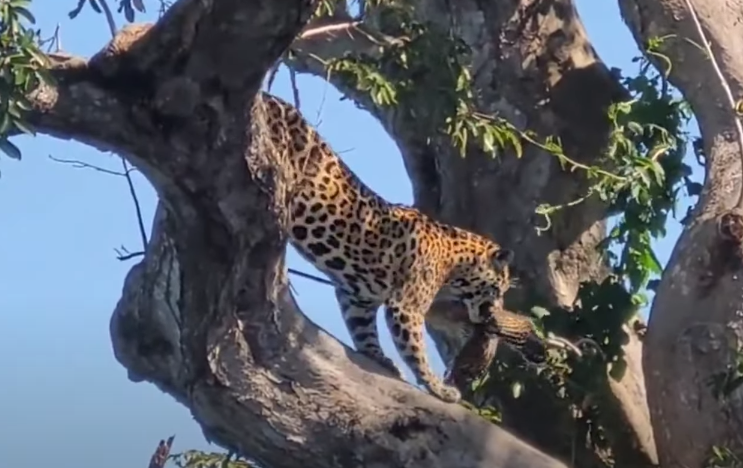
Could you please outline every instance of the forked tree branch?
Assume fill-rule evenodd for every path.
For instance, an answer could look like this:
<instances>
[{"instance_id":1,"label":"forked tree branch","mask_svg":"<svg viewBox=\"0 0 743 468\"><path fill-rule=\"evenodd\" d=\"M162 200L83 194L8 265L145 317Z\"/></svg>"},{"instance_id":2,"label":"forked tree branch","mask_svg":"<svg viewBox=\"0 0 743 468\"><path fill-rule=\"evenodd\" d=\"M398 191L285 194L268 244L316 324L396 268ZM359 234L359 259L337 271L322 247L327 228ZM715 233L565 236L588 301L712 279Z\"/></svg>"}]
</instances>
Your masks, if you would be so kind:
<instances>
[{"instance_id":1,"label":"forked tree branch","mask_svg":"<svg viewBox=\"0 0 743 468\"><path fill-rule=\"evenodd\" d=\"M124 155L149 179L160 197L147 250L142 261L130 270L110 324L115 356L126 367L132 380L151 382L189 408L208 439L268 466L323 468L358 466L561 468L565 467L460 406L445 404L406 383L386 376L380 367L349 349L305 318L288 289L284 268L286 197L294 182L281 153L274 150L260 106L254 107L255 96L266 73L304 27L316 5L302 0L178 0L155 26L137 25L124 28L105 49L88 61L73 57L53 57L58 87L45 86L30 96L33 104L32 123L39 132L77 140Z\"/></svg>"}]
</instances>

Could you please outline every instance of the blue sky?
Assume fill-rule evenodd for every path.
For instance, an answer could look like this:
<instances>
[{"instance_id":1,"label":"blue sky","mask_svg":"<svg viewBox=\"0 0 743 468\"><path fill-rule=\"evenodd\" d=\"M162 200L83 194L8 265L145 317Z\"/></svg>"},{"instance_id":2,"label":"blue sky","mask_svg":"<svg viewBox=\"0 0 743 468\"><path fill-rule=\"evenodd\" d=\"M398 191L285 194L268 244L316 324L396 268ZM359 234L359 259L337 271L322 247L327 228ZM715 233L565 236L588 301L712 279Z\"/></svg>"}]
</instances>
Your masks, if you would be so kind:
<instances>
[{"instance_id":1,"label":"blue sky","mask_svg":"<svg viewBox=\"0 0 743 468\"><path fill-rule=\"evenodd\" d=\"M54 162L48 158L76 159L116 170L120 169L120 159L77 143L41 136L15 138L25 157L21 163L0 156L0 233L0 366L3 370L0 414L0 466L24 468L72 463L83 467L99 465L102 461L110 468L143 467L159 439L176 433L175 451L196 448L211 450L187 409L149 383L129 383L124 368L114 360L107 327L113 309L120 296L123 279L133 262L118 262L114 250L122 245L136 252L141 247L132 202L124 179ZM395 202L411 203L411 189L397 148L374 120L345 100L320 79L300 77L303 112L360 177L383 196ZM72 0L34 0L32 8L43 31L51 33L59 22L64 50L88 57L110 38L104 18L86 7L75 21L66 16L77 2ZM601 57L609 64L633 73L637 66L629 62L637 53L636 45L621 20L615 2L604 0L575 0L590 36ZM302 308L315 322L346 343L350 343L330 288L296 277L292 279ZM143 177L134 176L148 228L155 206L155 194ZM679 233L679 224L672 220L666 239L658 243L658 255L665 262ZM287 74L281 72L272 91L286 98L291 97ZM289 265L306 271L313 271L290 250ZM381 328L383 343L391 357L399 361L385 329ZM154 11L156 2L147 2Z\"/></svg>"}]
</instances>

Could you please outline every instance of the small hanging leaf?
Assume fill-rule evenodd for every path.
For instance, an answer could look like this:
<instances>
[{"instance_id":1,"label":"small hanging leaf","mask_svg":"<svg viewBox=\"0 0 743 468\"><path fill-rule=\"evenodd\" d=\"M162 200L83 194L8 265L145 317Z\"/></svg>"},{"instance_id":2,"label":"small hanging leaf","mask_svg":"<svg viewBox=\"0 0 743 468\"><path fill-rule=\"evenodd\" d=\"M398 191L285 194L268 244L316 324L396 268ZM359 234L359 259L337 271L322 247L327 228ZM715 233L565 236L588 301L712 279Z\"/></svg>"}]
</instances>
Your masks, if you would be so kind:
<instances>
[{"instance_id":1,"label":"small hanging leaf","mask_svg":"<svg viewBox=\"0 0 743 468\"><path fill-rule=\"evenodd\" d=\"M97 2L97 0L88 0L89 4L94 11L99 14L102 13L102 9L100 7Z\"/></svg>"},{"instance_id":2,"label":"small hanging leaf","mask_svg":"<svg viewBox=\"0 0 743 468\"><path fill-rule=\"evenodd\" d=\"M79 0L77 5L73 10L68 13L68 17L71 19L74 19L78 16L85 4L85 0Z\"/></svg>"},{"instance_id":3,"label":"small hanging leaf","mask_svg":"<svg viewBox=\"0 0 743 468\"><path fill-rule=\"evenodd\" d=\"M521 395L522 394L523 386L521 382L514 382L511 388L514 399L518 399Z\"/></svg>"},{"instance_id":4,"label":"small hanging leaf","mask_svg":"<svg viewBox=\"0 0 743 468\"><path fill-rule=\"evenodd\" d=\"M14 13L23 17L29 22L34 25L36 22L35 18L31 12L25 8L19 6L13 8L13 13Z\"/></svg>"},{"instance_id":5,"label":"small hanging leaf","mask_svg":"<svg viewBox=\"0 0 743 468\"><path fill-rule=\"evenodd\" d=\"M543 307L539 306L533 306L531 309L531 314L540 319L550 315L550 311Z\"/></svg>"},{"instance_id":6,"label":"small hanging leaf","mask_svg":"<svg viewBox=\"0 0 743 468\"><path fill-rule=\"evenodd\" d=\"M4 152L7 156L13 159L17 160L21 160L21 152L19 148L12 143L6 139L2 139L0 142L0 151Z\"/></svg>"},{"instance_id":7,"label":"small hanging leaf","mask_svg":"<svg viewBox=\"0 0 743 468\"><path fill-rule=\"evenodd\" d=\"M133 8L132 7L130 2L125 0L122 3L123 8L126 20L131 23L134 21L135 17L135 13Z\"/></svg>"}]
</instances>

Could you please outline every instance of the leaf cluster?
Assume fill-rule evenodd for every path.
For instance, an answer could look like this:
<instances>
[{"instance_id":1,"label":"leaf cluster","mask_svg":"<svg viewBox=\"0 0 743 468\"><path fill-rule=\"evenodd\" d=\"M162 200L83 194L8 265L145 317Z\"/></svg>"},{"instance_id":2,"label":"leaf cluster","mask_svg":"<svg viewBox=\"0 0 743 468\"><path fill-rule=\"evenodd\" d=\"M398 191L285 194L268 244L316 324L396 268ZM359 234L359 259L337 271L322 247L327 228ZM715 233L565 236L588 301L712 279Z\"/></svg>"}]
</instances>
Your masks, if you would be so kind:
<instances>
[{"instance_id":1,"label":"leaf cluster","mask_svg":"<svg viewBox=\"0 0 743 468\"><path fill-rule=\"evenodd\" d=\"M123 12L126 19L130 23L134 21L135 17L135 10L143 14L146 10L143 0L120 0L117 10L118 14ZM108 9L107 3L96 0L79 0L76 8L69 12L68 15L70 19L76 18L86 4L95 12L99 14L104 13L103 9ZM161 0L161 8L167 8L164 1Z\"/></svg>"},{"instance_id":2,"label":"leaf cluster","mask_svg":"<svg viewBox=\"0 0 743 468\"><path fill-rule=\"evenodd\" d=\"M743 467L743 459L739 455L729 448L724 446L713 446L708 457L705 461L704 468L738 468Z\"/></svg>"},{"instance_id":3,"label":"leaf cluster","mask_svg":"<svg viewBox=\"0 0 743 468\"><path fill-rule=\"evenodd\" d=\"M327 72L340 78L356 90L367 94L372 103L381 108L392 107L403 113L414 129L429 135L437 134L447 137L463 158L473 147L493 156L500 150L511 146L519 156L522 152L522 140L519 132L503 119L478 112L474 81L470 71L471 49L462 39L432 23L418 21L406 6L396 3L385 3L383 8L378 6L379 22L386 34L398 39L391 44L381 47L377 54L349 54L326 63Z\"/></svg>"},{"instance_id":4,"label":"leaf cluster","mask_svg":"<svg viewBox=\"0 0 743 468\"><path fill-rule=\"evenodd\" d=\"M172 461L179 468L262 468L258 464L252 461L237 457L233 459L231 454L226 454L214 452L208 452L196 450L189 450L183 452L169 455L168 459Z\"/></svg>"},{"instance_id":5,"label":"leaf cluster","mask_svg":"<svg viewBox=\"0 0 743 468\"><path fill-rule=\"evenodd\" d=\"M628 103L623 103L612 108L609 116L613 126L608 154L628 178L630 184L623 184L601 195L619 215L619 219L603 246L614 262L616 273L626 278L631 292L639 305L647 302L641 294L642 290L650 285L651 276L660 275L662 268L651 246L651 241L665 236L669 214L675 214L676 203L682 190L692 197L698 195L702 185L691 180L691 167L684 162L689 136L683 129L692 116L687 103L669 91L664 77L658 74L650 77L645 74L641 74L636 77L624 79L625 85L636 97ZM621 246L621 252L618 257L610 253L610 246Z\"/></svg>"},{"instance_id":6,"label":"leaf cluster","mask_svg":"<svg viewBox=\"0 0 743 468\"><path fill-rule=\"evenodd\" d=\"M582 171L590 184L587 194L562 206L540 206L537 211L547 217L596 196L616 215L616 223L608 237L600 246L614 272L601 283L587 282L580 285L575 307L570 311L556 307L548 310L536 305L532 310L535 324L543 336L549 333L594 344L595 348L583 348L584 356L578 359L562 350L550 350L547 365L535 368L519 360L517 365L498 359L492 372L475 384L473 400L477 401L492 393L492 387L510 387L512 398L519 398L527 391L547 392L574 415L576 435L606 453L612 451L603 426L613 417L602 410L600 403L607 390L608 378L621 380L627 368L623 347L630 341L626 325L637 319L638 310L647 303L645 294L662 270L651 244L652 240L665 236L665 227L682 191L691 196L698 195L701 185L691 180L691 168L683 162L690 136L683 130L692 115L685 102L671 92L663 75L651 73L646 61L637 59L643 63L638 76L622 79L633 99L611 106L607 116L611 124L609 144L600 166L587 166L574 161L564 154L558 139L549 137L540 142L533 132L522 132L523 138L557 158L565 170ZM720 374L712 385L721 395L738 385L743 374L743 357L732 371Z\"/></svg>"},{"instance_id":7,"label":"leaf cluster","mask_svg":"<svg viewBox=\"0 0 743 468\"><path fill-rule=\"evenodd\" d=\"M12 159L21 159L21 153L18 147L8 140L8 136L18 133L35 134L26 122L25 115L31 108L27 96L43 82L50 82L51 78L47 72L48 60L39 48L40 40L38 31L33 30L27 26L35 23L35 18L28 8L31 0L0 0L0 150Z\"/></svg>"},{"instance_id":8,"label":"leaf cluster","mask_svg":"<svg viewBox=\"0 0 743 468\"><path fill-rule=\"evenodd\" d=\"M603 201L616 216L616 223L605 240L599 245L612 267L614 276L625 289L625 293L636 309L647 304L646 291L656 286L662 267L652 247L652 240L664 237L669 215L675 214L676 205L683 189L690 196L698 195L701 188L700 184L691 180L691 167L684 162L689 134L684 129L692 116L687 104L670 90L664 75L652 72L646 59L636 57L635 62L641 62L639 75L621 80L633 97L628 101L610 106L608 117L611 127L607 149L601 162L604 168L581 166L591 184L587 194L573 204L594 196ZM597 304L597 310L606 311L621 309L627 299L613 286L607 293L603 305ZM573 205L567 204L562 206L541 206L538 211L547 216ZM624 322L616 322L614 312L601 314L613 327L620 327ZM592 295L590 284L583 284L579 296ZM572 164L564 156L560 156L566 167ZM554 154L559 154L558 148L550 148ZM614 253L611 248L617 248L620 253Z\"/></svg>"}]
</instances>

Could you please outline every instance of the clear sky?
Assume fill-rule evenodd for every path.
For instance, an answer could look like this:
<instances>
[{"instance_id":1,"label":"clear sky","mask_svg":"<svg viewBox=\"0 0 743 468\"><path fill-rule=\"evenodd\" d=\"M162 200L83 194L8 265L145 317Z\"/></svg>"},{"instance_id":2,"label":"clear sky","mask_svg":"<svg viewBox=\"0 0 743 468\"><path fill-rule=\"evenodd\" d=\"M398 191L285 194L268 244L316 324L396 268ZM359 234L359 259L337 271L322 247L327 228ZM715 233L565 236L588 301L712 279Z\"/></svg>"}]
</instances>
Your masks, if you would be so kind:
<instances>
[{"instance_id":1,"label":"clear sky","mask_svg":"<svg viewBox=\"0 0 743 468\"><path fill-rule=\"evenodd\" d=\"M158 440L176 433L174 452L194 448L211 450L187 409L148 383L131 384L124 369L113 357L108 328L110 316L121 293L123 278L134 261L118 262L114 249L123 245L133 251L141 250L133 205L124 179L53 162L49 157L75 159L117 170L121 160L74 142L41 136L15 139L23 151L24 161L17 162L0 155L0 367L3 371L0 388L0 467L27 468L73 464L84 468L104 464L109 468L144 467ZM338 93L320 79L300 77L302 111L364 181L390 201L411 203L411 188L397 148L375 120L346 101L340 102ZM50 35L59 23L64 51L90 57L110 38L104 18L86 6L78 18L71 21L66 14L78 3L73 0L34 0L32 7L42 30ZM630 58L638 54L634 41L621 20L614 0L575 0L598 54L610 65L633 73L636 69ZM346 343L350 342L329 287L294 277L300 305L312 320ZM148 229L157 199L146 181L138 174L135 178ZM679 223L671 221L667 238L658 244L658 255L665 262L679 234ZM286 73L280 73L272 91L283 97L292 98ZM384 346L391 357L400 362L385 328L380 328ZM314 272L289 249L289 266ZM157 2L148 0L147 5L154 10ZM154 11L146 19L155 19ZM117 16L119 26L125 21ZM685 214L685 204L678 213Z\"/></svg>"}]
</instances>

